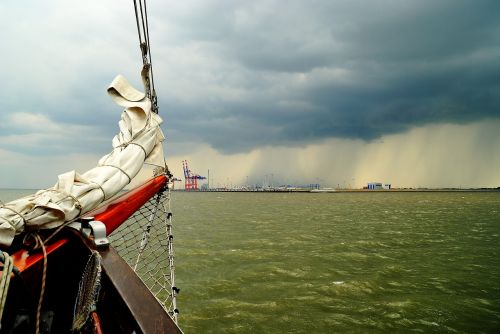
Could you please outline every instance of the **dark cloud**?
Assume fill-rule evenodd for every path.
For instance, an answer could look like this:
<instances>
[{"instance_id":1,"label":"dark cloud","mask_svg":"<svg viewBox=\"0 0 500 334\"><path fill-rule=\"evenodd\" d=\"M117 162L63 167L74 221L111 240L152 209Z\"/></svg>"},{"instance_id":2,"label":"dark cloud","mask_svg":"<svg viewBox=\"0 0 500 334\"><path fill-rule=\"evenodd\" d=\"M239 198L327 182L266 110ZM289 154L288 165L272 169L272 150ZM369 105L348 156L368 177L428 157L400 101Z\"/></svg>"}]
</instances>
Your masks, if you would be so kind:
<instances>
[{"instance_id":1,"label":"dark cloud","mask_svg":"<svg viewBox=\"0 0 500 334\"><path fill-rule=\"evenodd\" d=\"M332 137L372 140L386 134L403 132L412 127L435 123L465 123L500 116L500 67L498 60L500 53L500 3L493 1L409 1L348 2L316 1L309 3L291 1L286 5L270 2L205 5L194 14L186 13L178 22L178 35L187 38L183 43L198 43L200 54L221 59L228 64L239 64L242 79L232 84L250 94L235 101L228 101L223 94L211 98L211 105L201 104L195 106L181 103L171 107L176 113L171 124L177 140L192 138L209 143L220 151L234 153L265 145L296 145ZM225 85L225 76L219 73L212 85ZM234 70L233 66L220 68L228 72Z\"/></svg>"},{"instance_id":2,"label":"dark cloud","mask_svg":"<svg viewBox=\"0 0 500 334\"><path fill-rule=\"evenodd\" d=\"M171 145L185 148L186 143L208 143L221 152L231 153L248 151L256 147L280 145L298 146L332 137L371 140L384 135L406 131L415 126L437 123L465 123L500 116L500 19L500 2L494 1L331 1L220 1L150 4L152 49L161 114L165 121L165 132ZM93 134L78 134L81 146L108 150L108 143L116 132L119 110L107 99L104 90L116 73L123 73L129 78L137 77L140 60L132 8L115 7L95 12L89 4L75 8L57 2L26 12L23 6L12 13L24 18L15 26L13 21L4 24L6 47L20 55L19 63L13 54L2 55L13 68L2 70L2 77L9 81L0 103L2 119L10 112L45 113L53 122L66 126L78 125L93 127ZM0 125L1 135L19 134L30 130ZM53 152L64 152L64 144L60 147L54 143ZM21 36L16 40L7 36Z\"/></svg>"}]
</instances>

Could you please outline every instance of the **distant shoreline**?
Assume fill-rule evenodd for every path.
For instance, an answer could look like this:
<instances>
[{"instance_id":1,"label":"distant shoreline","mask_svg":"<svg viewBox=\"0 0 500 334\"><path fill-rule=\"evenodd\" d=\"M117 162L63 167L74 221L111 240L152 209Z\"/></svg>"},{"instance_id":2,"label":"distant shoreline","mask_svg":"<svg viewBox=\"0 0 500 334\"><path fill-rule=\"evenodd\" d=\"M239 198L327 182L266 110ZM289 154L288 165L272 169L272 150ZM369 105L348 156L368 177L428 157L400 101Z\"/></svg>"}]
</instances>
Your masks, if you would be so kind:
<instances>
[{"instance_id":1,"label":"distant shoreline","mask_svg":"<svg viewBox=\"0 0 500 334\"><path fill-rule=\"evenodd\" d=\"M222 189L224 188L206 190L186 191L183 189L171 189L172 191L179 192L198 192L202 193L209 192L241 192L250 193L248 192L257 193L401 193L408 192L406 193L425 192L500 192L500 187L495 188L404 188L382 189L319 189L319 191L311 191L311 189L300 188L294 189L265 189L267 190L259 189L255 190L249 189ZM35 192L40 189L27 189L5 188L0 188L0 191L14 191L29 192L27 191Z\"/></svg>"},{"instance_id":2,"label":"distant shoreline","mask_svg":"<svg viewBox=\"0 0 500 334\"><path fill-rule=\"evenodd\" d=\"M457 188L418 188L412 189L408 188L406 189L383 189L379 190L357 189L340 189L320 191L316 191L312 192L311 189L270 189L266 190L258 189L260 190L237 189L216 189L192 191L186 191L183 189L174 189L175 192L196 192L200 193L217 192L227 192L250 193L310 193L314 194L321 193L406 193L429 192L500 192L500 188L465 188L461 189Z\"/></svg>"}]
</instances>

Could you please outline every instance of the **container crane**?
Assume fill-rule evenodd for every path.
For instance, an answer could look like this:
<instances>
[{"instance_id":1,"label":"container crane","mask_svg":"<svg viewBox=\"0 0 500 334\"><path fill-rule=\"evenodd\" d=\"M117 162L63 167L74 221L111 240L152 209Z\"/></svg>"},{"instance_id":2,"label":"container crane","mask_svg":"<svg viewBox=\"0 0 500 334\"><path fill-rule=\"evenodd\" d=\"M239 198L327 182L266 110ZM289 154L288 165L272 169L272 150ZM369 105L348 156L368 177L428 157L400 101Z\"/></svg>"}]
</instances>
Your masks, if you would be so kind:
<instances>
[{"instance_id":1,"label":"container crane","mask_svg":"<svg viewBox=\"0 0 500 334\"><path fill-rule=\"evenodd\" d=\"M183 160L183 168L185 180L185 191L195 191L199 190L198 187L198 180L203 180L207 178L199 175L194 173L189 169L187 160Z\"/></svg>"},{"instance_id":2,"label":"container crane","mask_svg":"<svg viewBox=\"0 0 500 334\"><path fill-rule=\"evenodd\" d=\"M172 184L172 190L176 189L175 188L175 182L181 182L182 180L176 177L174 177L170 179L170 181Z\"/></svg>"}]
</instances>

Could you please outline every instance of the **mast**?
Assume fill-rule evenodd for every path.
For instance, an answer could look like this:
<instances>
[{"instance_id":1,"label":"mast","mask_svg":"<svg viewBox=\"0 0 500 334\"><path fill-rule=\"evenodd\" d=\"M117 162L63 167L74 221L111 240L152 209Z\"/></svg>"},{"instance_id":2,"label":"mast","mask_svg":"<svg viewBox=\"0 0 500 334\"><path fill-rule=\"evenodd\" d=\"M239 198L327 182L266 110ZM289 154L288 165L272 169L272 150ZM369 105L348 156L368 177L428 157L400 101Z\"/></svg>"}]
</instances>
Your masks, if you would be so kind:
<instances>
[{"instance_id":1,"label":"mast","mask_svg":"<svg viewBox=\"0 0 500 334\"><path fill-rule=\"evenodd\" d=\"M142 253L148 242L148 236L150 231L151 225L155 219L157 209L163 209L163 220L166 225L167 237L167 247L169 276L166 280L170 294L171 306L167 311L176 324L178 324L178 310L176 301L176 297L180 290L175 286L175 273L172 223L172 214L170 206L170 189L168 188L158 192L154 209L149 216L149 221L143 233L141 244L141 249L137 256L134 271L137 266ZM134 0L134 6L136 22L143 65L142 71L143 81L146 93L151 102L151 109L153 113L158 114L158 108L157 97L154 82L154 78L153 67L150 44L147 8L146 0ZM169 179L173 179L173 176L169 173L167 165L164 166ZM185 169L185 177L187 180L186 173ZM136 5L139 1L139 7Z\"/></svg>"}]
</instances>

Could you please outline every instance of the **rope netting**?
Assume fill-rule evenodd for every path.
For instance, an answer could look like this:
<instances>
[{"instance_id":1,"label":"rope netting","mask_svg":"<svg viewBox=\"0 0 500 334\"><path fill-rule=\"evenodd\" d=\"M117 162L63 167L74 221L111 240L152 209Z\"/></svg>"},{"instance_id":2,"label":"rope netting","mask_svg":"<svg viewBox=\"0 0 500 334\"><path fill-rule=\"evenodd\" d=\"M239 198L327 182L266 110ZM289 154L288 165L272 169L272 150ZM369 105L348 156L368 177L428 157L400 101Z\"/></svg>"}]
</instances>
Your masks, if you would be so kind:
<instances>
[{"instance_id":1,"label":"rope netting","mask_svg":"<svg viewBox=\"0 0 500 334\"><path fill-rule=\"evenodd\" d=\"M172 214L170 208L170 190L165 190L152 197L146 204L109 236L111 244L119 254L133 269L176 323L178 311L176 304L176 295L179 290L175 285L175 274L172 227Z\"/></svg>"}]
</instances>

